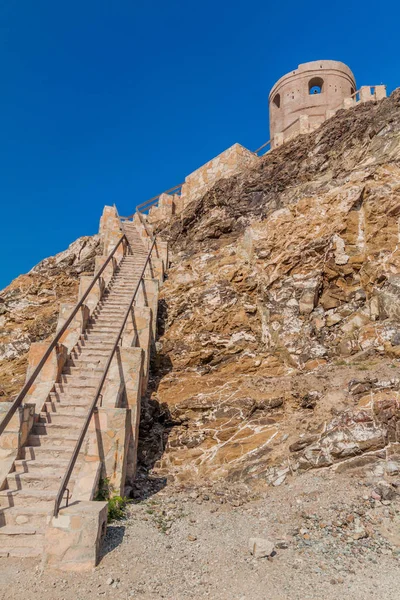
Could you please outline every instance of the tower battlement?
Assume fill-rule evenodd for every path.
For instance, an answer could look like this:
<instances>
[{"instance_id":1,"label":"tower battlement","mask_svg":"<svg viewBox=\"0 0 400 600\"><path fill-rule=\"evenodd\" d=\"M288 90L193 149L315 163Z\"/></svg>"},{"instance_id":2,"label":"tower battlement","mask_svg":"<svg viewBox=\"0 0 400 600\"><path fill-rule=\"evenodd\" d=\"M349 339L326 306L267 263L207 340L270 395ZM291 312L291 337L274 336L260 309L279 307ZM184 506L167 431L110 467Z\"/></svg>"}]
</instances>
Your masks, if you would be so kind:
<instances>
[{"instance_id":1,"label":"tower battlement","mask_svg":"<svg viewBox=\"0 0 400 600\"><path fill-rule=\"evenodd\" d=\"M359 101L378 100L386 96L386 86L365 86L357 92L356 81L354 75L349 67L342 62L329 60L321 60L300 64L298 68L283 76L277 81L271 90L269 97L270 131L271 147L276 147L300 133L307 133L317 128L328 118L341 108L348 108Z\"/></svg>"}]
</instances>

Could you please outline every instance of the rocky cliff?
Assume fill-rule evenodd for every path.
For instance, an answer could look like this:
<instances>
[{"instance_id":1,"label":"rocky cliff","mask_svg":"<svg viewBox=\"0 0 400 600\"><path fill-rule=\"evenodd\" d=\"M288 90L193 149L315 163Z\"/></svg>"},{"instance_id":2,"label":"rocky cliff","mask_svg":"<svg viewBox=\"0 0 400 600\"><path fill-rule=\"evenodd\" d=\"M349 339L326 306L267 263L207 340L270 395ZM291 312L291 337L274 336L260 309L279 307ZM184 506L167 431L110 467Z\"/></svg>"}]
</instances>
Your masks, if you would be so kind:
<instances>
[{"instance_id":1,"label":"rocky cliff","mask_svg":"<svg viewBox=\"0 0 400 600\"><path fill-rule=\"evenodd\" d=\"M185 483L227 481L282 483L290 475L318 467L348 468L370 463L372 469L395 474L400 471L399 440L400 278L399 226L400 210L400 91L379 103L367 103L337 114L312 134L301 136L262 158L257 166L218 183L201 198L187 207L181 217L159 228L159 234L170 241L173 263L162 291L159 315L159 336L148 397L143 404L139 458L144 470L151 470L155 476ZM78 273L93 270L93 258L100 251L98 237L78 239L67 251L40 263L31 273L20 277L0 293L0 377L3 399L16 392L23 382L27 349L31 341L43 339L54 331L60 302L76 299Z\"/></svg>"},{"instance_id":2,"label":"rocky cliff","mask_svg":"<svg viewBox=\"0 0 400 600\"><path fill-rule=\"evenodd\" d=\"M93 272L95 255L101 253L99 236L80 238L69 246L67 250L44 260L34 267L28 274L19 276L10 285L0 292L0 400L7 400L19 391L25 379L27 353L32 342L44 340L55 331L58 315L58 310L60 302L76 302L79 274L86 272Z\"/></svg>"},{"instance_id":3,"label":"rocky cliff","mask_svg":"<svg viewBox=\"0 0 400 600\"><path fill-rule=\"evenodd\" d=\"M289 474L316 467L382 462L378 468L398 471L396 444L399 440L400 274L399 228L400 206L400 91L379 103L367 103L337 114L312 134L301 136L263 157L258 166L217 184L199 200L192 203L177 220L158 230L172 244L173 266L162 292L161 334L151 400L145 406L142 424L142 461L159 475L185 482L215 480L260 480L280 484Z\"/></svg>"}]
</instances>

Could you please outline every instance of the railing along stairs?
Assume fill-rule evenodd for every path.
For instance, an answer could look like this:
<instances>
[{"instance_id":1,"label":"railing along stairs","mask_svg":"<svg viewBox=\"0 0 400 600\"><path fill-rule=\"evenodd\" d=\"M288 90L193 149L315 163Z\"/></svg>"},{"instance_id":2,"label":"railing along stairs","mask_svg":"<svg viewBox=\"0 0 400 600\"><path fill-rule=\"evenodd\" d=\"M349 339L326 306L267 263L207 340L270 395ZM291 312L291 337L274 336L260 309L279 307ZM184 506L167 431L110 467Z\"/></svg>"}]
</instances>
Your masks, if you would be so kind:
<instances>
[{"instance_id":1,"label":"railing along stairs","mask_svg":"<svg viewBox=\"0 0 400 600\"><path fill-rule=\"evenodd\" d=\"M73 451L54 503L53 515L57 517L65 492L67 491L66 503L68 507L69 493L68 486L85 437L91 420L96 411L97 407L106 378L118 346L122 340L122 335L126 324L145 274L146 269L149 263L153 249L156 244L156 237L150 236L151 244L139 279L131 298L120 328L106 362L100 381L86 417L81 431ZM130 248L127 236L123 234L95 276L85 292L75 306L68 318L55 336L38 364L0 423L0 436L5 430L13 416L21 405L52 352L58 345L63 335L84 303L93 288L111 261L120 246L124 244Z\"/></svg>"},{"instance_id":2,"label":"railing along stairs","mask_svg":"<svg viewBox=\"0 0 400 600\"><path fill-rule=\"evenodd\" d=\"M97 405L110 367L117 349L122 339L122 335L126 324L141 284L154 247L156 242L155 238L153 238L150 248L139 279L130 301L129 305L125 313L124 318L109 355L94 397L70 460L65 474L56 497L54 505L54 516L57 516L65 493L67 490L67 507L69 497L68 484L81 449L83 442L91 421L92 417L97 409Z\"/></svg>"}]
</instances>

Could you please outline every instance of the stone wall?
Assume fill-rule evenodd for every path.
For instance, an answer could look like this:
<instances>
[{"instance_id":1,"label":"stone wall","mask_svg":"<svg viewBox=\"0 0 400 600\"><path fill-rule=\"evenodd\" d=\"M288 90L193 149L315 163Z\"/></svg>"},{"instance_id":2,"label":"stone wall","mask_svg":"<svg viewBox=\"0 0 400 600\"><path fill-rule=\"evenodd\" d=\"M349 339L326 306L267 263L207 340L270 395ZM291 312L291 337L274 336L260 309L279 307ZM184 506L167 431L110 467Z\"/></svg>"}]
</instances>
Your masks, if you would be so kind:
<instances>
[{"instance_id":1,"label":"stone wall","mask_svg":"<svg viewBox=\"0 0 400 600\"><path fill-rule=\"evenodd\" d=\"M193 200L202 196L207 191L220 179L230 177L245 168L253 166L258 163L258 157L254 153L237 143L235 144L186 177L182 190L181 196L183 199L184 207Z\"/></svg>"},{"instance_id":2,"label":"stone wall","mask_svg":"<svg viewBox=\"0 0 400 600\"><path fill-rule=\"evenodd\" d=\"M237 143L235 144L208 162L185 178L185 182L182 186L181 195L176 194L172 195L165 194L161 194L159 198L158 204L153 206L150 210L147 219L149 223L156 223L160 221L169 219L172 215L180 213L189 203L205 194L218 180L230 177L245 169L256 165L259 159L254 153Z\"/></svg>"}]
</instances>

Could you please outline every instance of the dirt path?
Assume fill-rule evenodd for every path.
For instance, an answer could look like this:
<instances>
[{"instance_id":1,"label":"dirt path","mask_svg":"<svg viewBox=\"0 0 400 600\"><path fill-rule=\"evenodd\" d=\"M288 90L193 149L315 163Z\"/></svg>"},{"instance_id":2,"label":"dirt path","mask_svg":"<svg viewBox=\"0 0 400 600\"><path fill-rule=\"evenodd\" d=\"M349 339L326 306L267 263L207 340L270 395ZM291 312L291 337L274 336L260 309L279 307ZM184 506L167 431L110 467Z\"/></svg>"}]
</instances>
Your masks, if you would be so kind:
<instances>
[{"instance_id":1,"label":"dirt path","mask_svg":"<svg viewBox=\"0 0 400 600\"><path fill-rule=\"evenodd\" d=\"M400 585L400 503L395 495L386 501L377 476L364 477L360 481L351 475L318 472L293 479L278 488L269 488L256 498L254 493L243 487L237 487L181 492L169 486L151 498L130 507L128 518L109 527L104 549L105 555L97 568L89 574L41 572L38 562L0 559L0 598L6 600L83 600L99 598L154 600L160 598L179 600L211 598L215 600L328 600L343 597L359 600L379 597L385 600L398 600ZM273 558L255 558L249 553L248 540L252 536L268 538L274 542L276 554Z\"/></svg>"}]
</instances>

